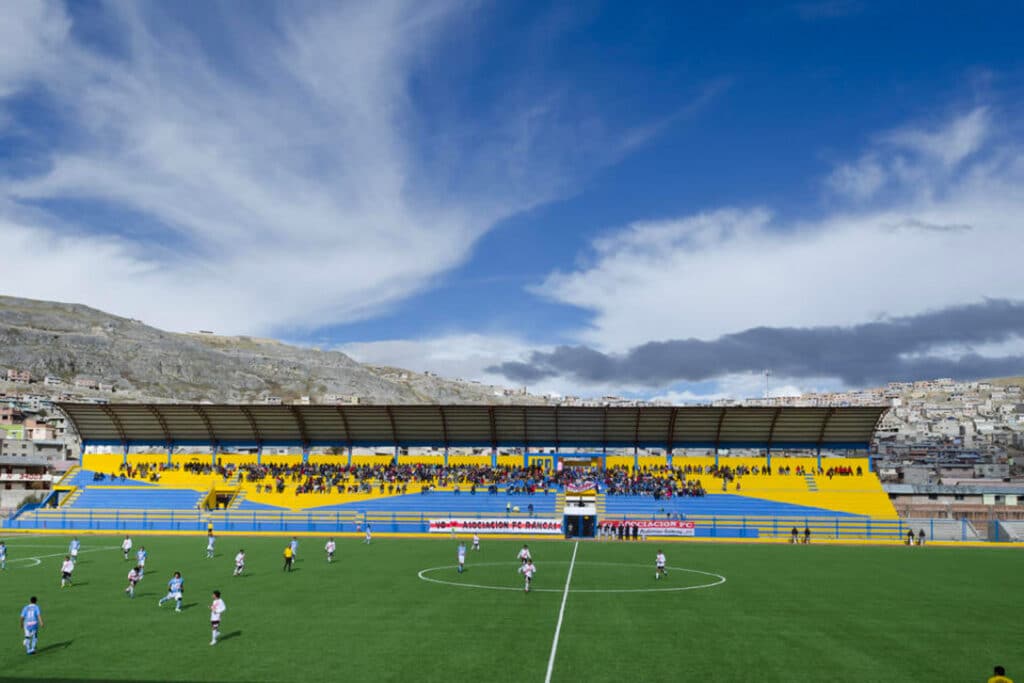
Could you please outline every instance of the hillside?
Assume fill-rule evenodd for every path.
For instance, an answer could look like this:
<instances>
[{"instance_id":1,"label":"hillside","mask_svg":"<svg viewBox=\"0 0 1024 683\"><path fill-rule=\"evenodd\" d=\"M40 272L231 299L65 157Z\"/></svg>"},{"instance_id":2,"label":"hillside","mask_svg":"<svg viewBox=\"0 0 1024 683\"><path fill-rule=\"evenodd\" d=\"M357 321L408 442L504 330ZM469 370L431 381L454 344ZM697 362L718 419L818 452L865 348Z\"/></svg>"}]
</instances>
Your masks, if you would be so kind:
<instances>
[{"instance_id":1,"label":"hillside","mask_svg":"<svg viewBox=\"0 0 1024 683\"><path fill-rule=\"evenodd\" d=\"M135 320L119 317L82 305L40 301L0 296L0 367L31 371L34 381L49 375L64 380L64 390L86 395L101 395L118 400L244 402L275 396L287 401L308 395L316 403L329 395L356 396L363 402L384 403L541 401L535 397L519 396L514 399L496 396L494 387L444 380L433 375L395 369L364 366L343 353L292 346L268 339L164 332ZM88 377L114 385L113 395L69 387L78 377Z\"/></svg>"}]
</instances>

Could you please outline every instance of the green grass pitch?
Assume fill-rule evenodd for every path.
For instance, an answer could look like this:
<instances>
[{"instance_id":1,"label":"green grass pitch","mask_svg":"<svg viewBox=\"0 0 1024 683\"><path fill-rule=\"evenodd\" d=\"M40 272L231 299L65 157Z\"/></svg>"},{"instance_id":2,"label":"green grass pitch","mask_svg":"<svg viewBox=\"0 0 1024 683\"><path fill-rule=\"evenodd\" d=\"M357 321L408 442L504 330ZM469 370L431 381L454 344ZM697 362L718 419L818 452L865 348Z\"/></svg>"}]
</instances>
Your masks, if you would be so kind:
<instances>
[{"instance_id":1,"label":"green grass pitch","mask_svg":"<svg viewBox=\"0 0 1024 683\"><path fill-rule=\"evenodd\" d=\"M130 563L123 561L117 536L85 536L73 588L59 589L59 568L69 536L8 536L8 566L0 575L0 613L7 626L0 630L0 680L285 681L544 681L574 545L562 540L530 540L538 571L531 594L524 595L515 557L523 541L484 539L481 552L469 552L466 573L455 572L456 543L449 538L417 539L375 538L369 547L356 538L339 538L336 564L326 564L321 537L301 537L295 572L281 572L284 537L219 537L216 559L206 560L204 537L134 536L150 553L146 574L133 601L123 593ZM552 681L983 681L999 663L1013 676L1024 677L1019 608L1024 602L1024 553L1014 549L870 547L665 543L670 575L659 582L653 577L657 542L586 542L578 547L553 668ZM18 627L18 611L34 593L45 616L37 656L25 656ZM209 646L209 606L211 590L220 588L227 606L219 645ZM171 604L157 606L175 569L185 576L185 611L176 615ZM247 574L233 579L233 556L240 547L247 552ZM711 583L720 584L691 590L676 589Z\"/></svg>"}]
</instances>

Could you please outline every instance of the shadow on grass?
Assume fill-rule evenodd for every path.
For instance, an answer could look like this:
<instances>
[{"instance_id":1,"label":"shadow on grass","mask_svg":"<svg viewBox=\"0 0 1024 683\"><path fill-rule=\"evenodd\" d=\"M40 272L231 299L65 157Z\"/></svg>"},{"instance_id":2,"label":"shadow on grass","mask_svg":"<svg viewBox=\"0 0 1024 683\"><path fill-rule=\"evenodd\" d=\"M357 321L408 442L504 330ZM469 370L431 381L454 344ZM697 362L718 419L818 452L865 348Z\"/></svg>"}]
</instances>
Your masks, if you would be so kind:
<instances>
[{"instance_id":1,"label":"shadow on grass","mask_svg":"<svg viewBox=\"0 0 1024 683\"><path fill-rule=\"evenodd\" d=\"M182 611L188 610L197 606L200 603L194 602L191 603L183 604L182 607Z\"/></svg>"},{"instance_id":2,"label":"shadow on grass","mask_svg":"<svg viewBox=\"0 0 1024 683\"><path fill-rule=\"evenodd\" d=\"M36 655L38 655L55 650L61 649L65 649L71 646L74 640L67 640L60 642L51 644L37 648Z\"/></svg>"},{"instance_id":3,"label":"shadow on grass","mask_svg":"<svg viewBox=\"0 0 1024 683\"><path fill-rule=\"evenodd\" d=\"M218 639L218 642L222 642L222 641L241 636L243 632L240 630L236 630L223 635Z\"/></svg>"}]
</instances>

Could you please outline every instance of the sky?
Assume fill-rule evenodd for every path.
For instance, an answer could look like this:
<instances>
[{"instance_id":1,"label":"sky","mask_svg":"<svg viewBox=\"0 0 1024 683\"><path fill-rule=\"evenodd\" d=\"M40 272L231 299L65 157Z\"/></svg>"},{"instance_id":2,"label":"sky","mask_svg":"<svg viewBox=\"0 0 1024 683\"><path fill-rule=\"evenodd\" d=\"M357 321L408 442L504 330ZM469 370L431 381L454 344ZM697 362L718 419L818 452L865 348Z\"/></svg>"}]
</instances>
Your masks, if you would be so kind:
<instances>
[{"instance_id":1,"label":"sky","mask_svg":"<svg viewBox=\"0 0 1024 683\"><path fill-rule=\"evenodd\" d=\"M1024 7L1014 3L899 4L833 0L784 3L450 2L273 3L21 1L0 12L0 237L6 253L1 291L9 295L85 304L169 330L253 335L343 351L361 361L563 395L615 395L685 402L764 394L786 395L940 377L968 379L1024 373L1024 52L1018 47Z\"/></svg>"}]
</instances>

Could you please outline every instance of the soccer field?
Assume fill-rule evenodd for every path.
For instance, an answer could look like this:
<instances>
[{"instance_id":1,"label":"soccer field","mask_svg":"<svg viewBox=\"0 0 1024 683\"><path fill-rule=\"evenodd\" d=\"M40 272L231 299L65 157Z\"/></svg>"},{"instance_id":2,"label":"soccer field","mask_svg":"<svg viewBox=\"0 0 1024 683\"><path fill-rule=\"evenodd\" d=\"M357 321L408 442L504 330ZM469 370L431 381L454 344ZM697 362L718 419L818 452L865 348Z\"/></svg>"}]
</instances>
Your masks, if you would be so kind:
<instances>
[{"instance_id":1,"label":"soccer field","mask_svg":"<svg viewBox=\"0 0 1024 683\"><path fill-rule=\"evenodd\" d=\"M469 552L466 573L455 572L456 543L450 539L338 539L337 562L326 564L322 537L301 537L295 571L282 573L283 537L219 537L215 560L205 559L205 537L134 536L149 552L146 574L132 600L124 594L129 567L118 548L121 537L84 536L73 588L60 589L59 569L70 536L8 537L8 565L0 575L0 599L6 635L0 644L1 680L292 681L314 680L397 681L544 681L552 661L551 681L667 681L690 680L799 681L983 681L997 663L1012 675L1024 672L1019 610L1024 598L1024 553L1014 549L869 547L665 543L669 577L655 581L654 558L658 543L529 541L538 570L531 593L524 595L516 554L523 541L483 539L481 552ZM38 596L45 623L35 657L24 654L17 615L31 594ZM221 628L222 642L210 647L209 606L213 589L221 589L227 608ZM175 569L185 576L185 610L175 614L173 604L156 605ZM246 575L232 578L233 558L240 547L248 554Z\"/></svg>"}]
</instances>

